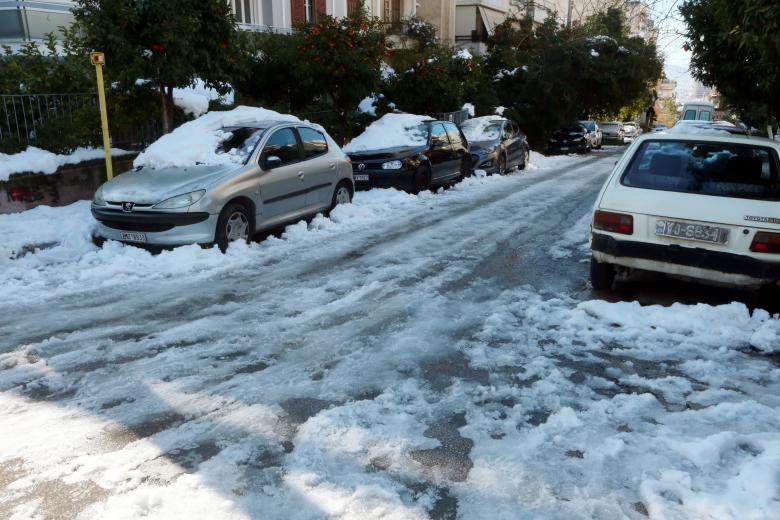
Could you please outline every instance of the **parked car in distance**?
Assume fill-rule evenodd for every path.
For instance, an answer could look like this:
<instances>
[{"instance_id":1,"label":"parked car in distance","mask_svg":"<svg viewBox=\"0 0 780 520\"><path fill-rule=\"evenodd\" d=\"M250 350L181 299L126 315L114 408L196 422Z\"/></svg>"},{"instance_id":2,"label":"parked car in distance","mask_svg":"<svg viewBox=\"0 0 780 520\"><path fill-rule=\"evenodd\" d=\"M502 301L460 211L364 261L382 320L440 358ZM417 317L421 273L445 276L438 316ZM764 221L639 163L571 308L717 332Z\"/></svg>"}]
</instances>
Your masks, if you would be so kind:
<instances>
[{"instance_id":1,"label":"parked car in distance","mask_svg":"<svg viewBox=\"0 0 780 520\"><path fill-rule=\"evenodd\" d=\"M472 161L471 165L473 170L483 170L489 174L497 173L504 175L514 168L525 169L528 163L530 149L525 135L514 122L499 116L486 116L467 120L459 126L467 138Z\"/></svg>"},{"instance_id":2,"label":"parked car in distance","mask_svg":"<svg viewBox=\"0 0 780 520\"><path fill-rule=\"evenodd\" d=\"M616 121L610 122L600 122L599 125L602 131L602 135L603 141L615 141L622 144L623 142L623 127L621 123Z\"/></svg>"},{"instance_id":3,"label":"parked car in distance","mask_svg":"<svg viewBox=\"0 0 780 520\"><path fill-rule=\"evenodd\" d=\"M713 121L714 115L715 108L713 104L708 102L688 102L690 103L685 103L681 112L679 120Z\"/></svg>"},{"instance_id":4,"label":"parked car in distance","mask_svg":"<svg viewBox=\"0 0 780 520\"><path fill-rule=\"evenodd\" d=\"M659 123L661 124L657 124L650 130L654 133L667 131L669 127L665 124Z\"/></svg>"},{"instance_id":5,"label":"parked car in distance","mask_svg":"<svg viewBox=\"0 0 780 520\"><path fill-rule=\"evenodd\" d=\"M641 130L635 122L622 122L623 132L623 142L631 142L635 139L641 134Z\"/></svg>"},{"instance_id":6,"label":"parked car in distance","mask_svg":"<svg viewBox=\"0 0 780 520\"><path fill-rule=\"evenodd\" d=\"M586 121L578 121L589 131L589 138L591 141L593 148L597 149L601 149L603 145L603 133L600 127L598 122L590 120Z\"/></svg>"},{"instance_id":7,"label":"parked car in distance","mask_svg":"<svg viewBox=\"0 0 780 520\"><path fill-rule=\"evenodd\" d=\"M556 131L549 141L548 150L551 153L589 153L593 147L588 131L581 123L574 123Z\"/></svg>"},{"instance_id":8,"label":"parked car in distance","mask_svg":"<svg viewBox=\"0 0 780 520\"><path fill-rule=\"evenodd\" d=\"M592 218L590 241L592 250L591 277L594 290L610 289L617 272L627 274L634 270L652 271L715 284L757 288L762 286L777 285L780 280L780 220L777 209L780 204L780 142L726 134L678 134L666 133L641 136L622 158L605 183L597 199Z\"/></svg>"},{"instance_id":9,"label":"parked car in distance","mask_svg":"<svg viewBox=\"0 0 780 520\"><path fill-rule=\"evenodd\" d=\"M249 239L257 231L300 219L351 201L353 191L352 169L347 157L322 127L302 122L276 121L256 121L238 126L222 128L215 134L223 139L215 153L228 155L231 161L212 165L194 164L187 166L160 168L144 167L125 173L102 185L95 194L91 208L94 218L98 221L97 234L104 239L162 246L216 243L223 251L231 241Z\"/></svg>"},{"instance_id":10,"label":"parked car in distance","mask_svg":"<svg viewBox=\"0 0 780 520\"><path fill-rule=\"evenodd\" d=\"M365 132L344 147L352 161L353 175L357 189L368 189L378 187L394 187L416 193L462 179L471 173L471 158L466 137L453 122L433 120L427 117L408 114L387 114L367 127Z\"/></svg>"}]
</instances>

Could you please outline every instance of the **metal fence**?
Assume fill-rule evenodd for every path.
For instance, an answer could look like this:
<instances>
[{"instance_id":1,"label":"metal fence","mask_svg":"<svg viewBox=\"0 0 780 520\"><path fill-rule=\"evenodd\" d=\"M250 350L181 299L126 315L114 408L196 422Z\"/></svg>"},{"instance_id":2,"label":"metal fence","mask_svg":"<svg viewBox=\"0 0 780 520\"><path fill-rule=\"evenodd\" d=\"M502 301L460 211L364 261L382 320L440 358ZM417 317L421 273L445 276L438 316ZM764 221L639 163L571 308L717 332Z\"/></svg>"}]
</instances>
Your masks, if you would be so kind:
<instances>
[{"instance_id":1,"label":"metal fence","mask_svg":"<svg viewBox=\"0 0 780 520\"><path fill-rule=\"evenodd\" d=\"M49 123L61 123L74 122L75 118L83 117L85 110L94 112L96 140L95 147L102 144L99 138L100 126L97 95L90 93L56 94L8 94L0 95L0 150L5 149L23 148L29 145L36 145L40 137L41 129ZM152 116L149 120L117 123L109 119L112 146L130 149L139 149L145 147L162 135L161 126L157 118Z\"/></svg>"},{"instance_id":2,"label":"metal fence","mask_svg":"<svg viewBox=\"0 0 780 520\"><path fill-rule=\"evenodd\" d=\"M32 94L0 95L0 142L16 141L21 144L33 144L38 136L38 129L49 121L65 119L73 119L75 113L87 107L97 107L97 94L75 93L70 94Z\"/></svg>"},{"instance_id":3,"label":"metal fence","mask_svg":"<svg viewBox=\"0 0 780 520\"><path fill-rule=\"evenodd\" d=\"M434 114L434 117L439 120L449 121L459 125L469 119L470 114L468 109L463 109L454 112L442 113Z\"/></svg>"}]
</instances>

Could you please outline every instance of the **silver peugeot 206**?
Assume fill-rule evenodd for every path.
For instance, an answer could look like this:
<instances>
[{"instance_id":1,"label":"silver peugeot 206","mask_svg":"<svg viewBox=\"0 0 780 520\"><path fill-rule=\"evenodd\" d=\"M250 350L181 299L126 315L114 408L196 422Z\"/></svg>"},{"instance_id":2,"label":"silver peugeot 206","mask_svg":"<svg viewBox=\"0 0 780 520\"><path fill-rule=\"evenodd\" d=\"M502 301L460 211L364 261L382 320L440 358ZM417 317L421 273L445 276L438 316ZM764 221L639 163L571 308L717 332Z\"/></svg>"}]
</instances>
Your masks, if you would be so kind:
<instances>
[{"instance_id":1,"label":"silver peugeot 206","mask_svg":"<svg viewBox=\"0 0 780 520\"><path fill-rule=\"evenodd\" d=\"M95 194L91 212L98 222L97 233L102 238L131 243L164 246L191 244L216 244L223 250L233 240L249 240L256 231L271 228L322 212L327 212L337 205L350 202L354 191L350 160L320 126L302 122L261 121L220 129L219 154L229 154L231 160L225 164L210 165L198 164L163 168L141 167L118 176L100 187Z\"/></svg>"}]
</instances>

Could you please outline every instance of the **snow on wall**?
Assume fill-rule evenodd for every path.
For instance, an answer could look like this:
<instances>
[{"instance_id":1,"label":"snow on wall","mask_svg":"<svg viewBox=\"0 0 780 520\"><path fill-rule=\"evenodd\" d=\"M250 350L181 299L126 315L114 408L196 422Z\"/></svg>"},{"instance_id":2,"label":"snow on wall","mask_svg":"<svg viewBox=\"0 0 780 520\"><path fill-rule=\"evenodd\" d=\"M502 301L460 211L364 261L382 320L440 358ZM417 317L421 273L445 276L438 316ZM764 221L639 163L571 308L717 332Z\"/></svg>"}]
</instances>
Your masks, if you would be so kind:
<instances>
[{"instance_id":1,"label":"snow on wall","mask_svg":"<svg viewBox=\"0 0 780 520\"><path fill-rule=\"evenodd\" d=\"M54 174L62 165L77 164L85 161L104 158L104 150L100 148L78 148L70 154L56 154L30 145L25 151L14 154L0 154L0 181L7 181L11 174L29 172L33 173ZM133 153L128 151L112 147L112 155L119 156Z\"/></svg>"}]
</instances>

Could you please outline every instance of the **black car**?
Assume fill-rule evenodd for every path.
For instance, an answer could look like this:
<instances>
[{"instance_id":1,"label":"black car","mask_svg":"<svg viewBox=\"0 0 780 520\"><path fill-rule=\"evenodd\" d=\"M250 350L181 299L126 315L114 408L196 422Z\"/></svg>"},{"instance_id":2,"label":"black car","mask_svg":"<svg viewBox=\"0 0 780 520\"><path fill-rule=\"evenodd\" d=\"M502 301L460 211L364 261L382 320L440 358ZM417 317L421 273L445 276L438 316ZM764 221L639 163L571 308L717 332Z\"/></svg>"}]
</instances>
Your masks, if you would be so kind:
<instances>
[{"instance_id":1,"label":"black car","mask_svg":"<svg viewBox=\"0 0 780 520\"><path fill-rule=\"evenodd\" d=\"M548 150L551 153L589 153L592 149L592 144L588 136L588 131L581 123L574 123L556 131L549 141Z\"/></svg>"},{"instance_id":2,"label":"black car","mask_svg":"<svg viewBox=\"0 0 780 520\"><path fill-rule=\"evenodd\" d=\"M461 124L461 128L468 139L472 162L472 170L482 170L489 174L497 173L502 175L514 168L525 169L528 163L529 153L529 146L525 135L513 121L494 116L488 116L470 119Z\"/></svg>"},{"instance_id":3,"label":"black car","mask_svg":"<svg viewBox=\"0 0 780 520\"><path fill-rule=\"evenodd\" d=\"M394 187L415 193L463 179L471 173L471 160L468 150L468 143L464 135L454 123L445 121L427 120L422 122L414 130L422 136L419 146L406 146L373 150L362 150L358 152L347 152L352 162L354 183L357 190L361 190L379 187Z\"/></svg>"}]
</instances>

